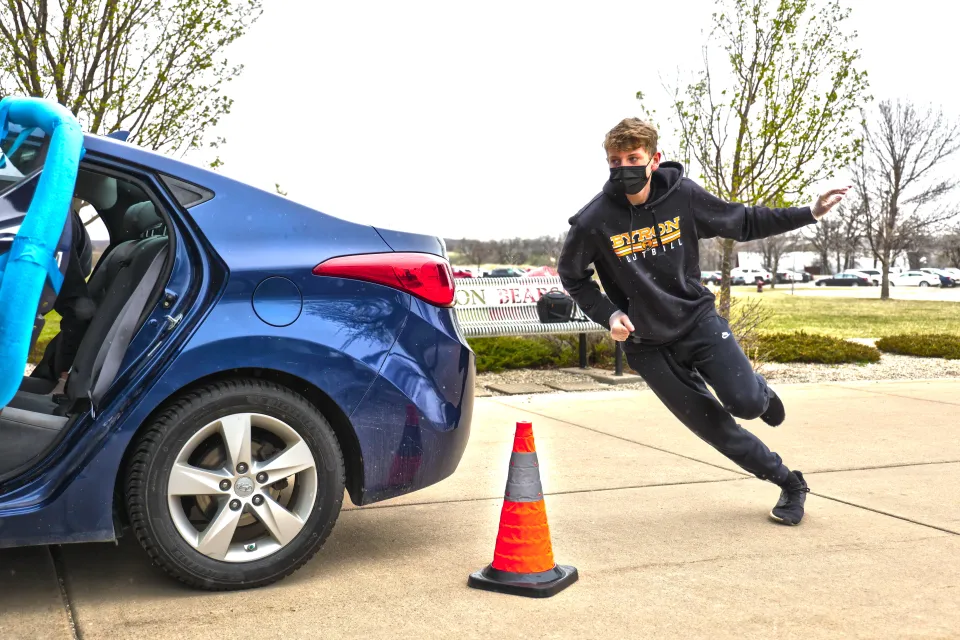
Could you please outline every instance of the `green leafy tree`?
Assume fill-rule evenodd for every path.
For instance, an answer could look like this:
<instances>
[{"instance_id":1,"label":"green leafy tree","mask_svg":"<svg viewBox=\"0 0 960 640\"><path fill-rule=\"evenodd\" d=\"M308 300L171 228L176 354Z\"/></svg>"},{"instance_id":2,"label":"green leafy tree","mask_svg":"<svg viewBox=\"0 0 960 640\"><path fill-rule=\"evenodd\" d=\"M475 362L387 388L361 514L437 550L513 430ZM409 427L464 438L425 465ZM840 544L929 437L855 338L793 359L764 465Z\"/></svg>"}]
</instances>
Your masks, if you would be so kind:
<instances>
[{"instance_id":1,"label":"green leafy tree","mask_svg":"<svg viewBox=\"0 0 960 640\"><path fill-rule=\"evenodd\" d=\"M680 135L680 156L699 167L704 187L725 200L768 206L791 206L806 197L813 183L829 179L861 154L858 111L866 97L867 73L856 69L861 53L853 46L854 36L842 31L850 12L831 0L817 8L807 0L722 0L719 11L713 14L715 26L704 49L704 68L690 85L673 89L671 117ZM720 314L729 318L730 298L730 272L735 242L722 239ZM718 44L723 53L720 66L711 66L710 50Z\"/></svg>"},{"instance_id":2,"label":"green leafy tree","mask_svg":"<svg viewBox=\"0 0 960 640\"><path fill-rule=\"evenodd\" d=\"M231 110L232 100L223 92L227 84L241 73L242 66L231 65L223 56L224 49L243 35L262 12L259 0L0 0L0 94L50 98L72 110L86 131L97 134L128 130L131 142L150 149L182 154L205 145L216 148L225 141L221 138L208 139L211 129ZM218 158L211 166L222 165Z\"/></svg>"}]
</instances>

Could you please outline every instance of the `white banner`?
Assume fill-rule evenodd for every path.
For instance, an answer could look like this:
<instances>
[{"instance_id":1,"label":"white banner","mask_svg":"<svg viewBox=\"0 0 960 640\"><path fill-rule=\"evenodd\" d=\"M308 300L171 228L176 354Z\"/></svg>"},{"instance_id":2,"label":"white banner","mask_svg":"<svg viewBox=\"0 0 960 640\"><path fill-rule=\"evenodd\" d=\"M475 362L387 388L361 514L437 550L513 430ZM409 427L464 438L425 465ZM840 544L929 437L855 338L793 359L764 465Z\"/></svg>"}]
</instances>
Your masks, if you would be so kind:
<instances>
[{"instance_id":1,"label":"white banner","mask_svg":"<svg viewBox=\"0 0 960 640\"><path fill-rule=\"evenodd\" d=\"M536 303L544 293L564 290L558 278L531 278L529 283L520 278L513 282L504 283L504 279L498 279L492 282L483 279L457 278L456 282L455 306L465 308L495 306L505 306Z\"/></svg>"}]
</instances>

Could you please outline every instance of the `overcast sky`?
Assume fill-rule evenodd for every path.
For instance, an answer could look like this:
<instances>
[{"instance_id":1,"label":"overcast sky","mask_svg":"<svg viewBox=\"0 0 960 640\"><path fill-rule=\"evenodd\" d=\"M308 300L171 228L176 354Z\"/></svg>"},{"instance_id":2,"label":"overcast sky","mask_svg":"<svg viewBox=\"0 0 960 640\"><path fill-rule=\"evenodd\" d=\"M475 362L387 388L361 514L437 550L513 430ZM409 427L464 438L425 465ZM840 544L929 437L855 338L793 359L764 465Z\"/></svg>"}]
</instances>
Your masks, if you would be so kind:
<instances>
[{"instance_id":1,"label":"overcast sky","mask_svg":"<svg viewBox=\"0 0 960 640\"><path fill-rule=\"evenodd\" d=\"M607 175L601 144L605 132L623 118L639 114L635 93L641 89L654 104L665 100L660 77L695 71L701 67L700 47L714 7L712 1L688 0L682 3L600 2L330 2L323 0L266 0L264 15L229 52L230 59L247 67L229 89L236 104L216 132L229 140L220 152L224 173L272 191L276 182L294 199L332 215L359 222L456 238L533 237L565 230L568 218L599 191ZM954 116L956 34L942 3L927 0L905 3L847 0L874 96L935 102Z\"/></svg>"}]
</instances>

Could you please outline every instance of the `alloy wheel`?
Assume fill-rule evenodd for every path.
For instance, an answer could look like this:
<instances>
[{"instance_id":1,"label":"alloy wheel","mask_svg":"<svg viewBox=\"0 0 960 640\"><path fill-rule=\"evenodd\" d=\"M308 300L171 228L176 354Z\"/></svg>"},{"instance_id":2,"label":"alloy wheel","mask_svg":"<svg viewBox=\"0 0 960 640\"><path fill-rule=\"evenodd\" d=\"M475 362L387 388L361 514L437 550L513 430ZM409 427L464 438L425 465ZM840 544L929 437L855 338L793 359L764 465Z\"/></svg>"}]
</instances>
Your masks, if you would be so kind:
<instances>
[{"instance_id":1,"label":"alloy wheel","mask_svg":"<svg viewBox=\"0 0 960 640\"><path fill-rule=\"evenodd\" d=\"M236 413L214 420L197 431L182 447L171 469L167 489L167 498L174 525L185 541L197 551L210 558L231 563L251 562L271 555L282 549L296 538L309 518L317 498L318 477L315 459L309 447L295 429L277 418L257 413Z\"/></svg>"}]
</instances>

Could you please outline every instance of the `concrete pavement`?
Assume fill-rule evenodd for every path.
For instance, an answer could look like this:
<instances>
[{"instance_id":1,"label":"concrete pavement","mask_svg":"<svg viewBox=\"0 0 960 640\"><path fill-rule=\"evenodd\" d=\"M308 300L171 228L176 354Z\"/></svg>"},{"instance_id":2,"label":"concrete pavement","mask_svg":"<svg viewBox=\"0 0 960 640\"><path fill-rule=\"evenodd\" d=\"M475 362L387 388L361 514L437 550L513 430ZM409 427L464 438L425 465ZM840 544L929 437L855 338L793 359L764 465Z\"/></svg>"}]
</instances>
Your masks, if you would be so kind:
<instances>
[{"instance_id":1,"label":"concrete pavement","mask_svg":"<svg viewBox=\"0 0 960 640\"><path fill-rule=\"evenodd\" d=\"M17 550L0 551L0 639L27 638L34 640L54 640L73 637L73 630L65 598L61 591L51 552L45 548L29 548Z\"/></svg>"},{"instance_id":2,"label":"concrete pavement","mask_svg":"<svg viewBox=\"0 0 960 640\"><path fill-rule=\"evenodd\" d=\"M960 380L778 386L788 409L788 422L774 430L757 421L748 423L789 465L804 470L812 489L803 525L791 528L770 523L766 517L780 490L747 476L675 422L650 392L620 391L478 399L473 434L464 460L454 477L416 494L359 510L348 505L324 550L300 572L270 589L209 595L184 589L153 570L135 541L62 548L65 593L63 597L47 550L0 551L0 638L72 638L69 612L81 638L220 638L244 635L258 638L533 637L568 638L671 637L960 637L960 504L955 491L960 477ZM581 581L552 599L530 600L467 589L466 576L491 561L515 421L533 421L556 560L579 568Z\"/></svg>"}]
</instances>

